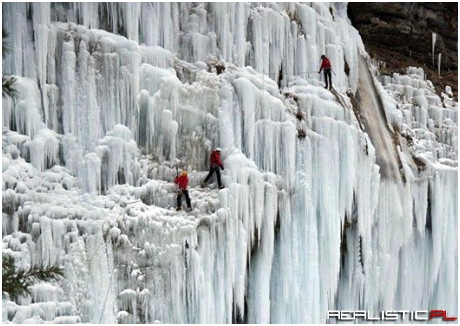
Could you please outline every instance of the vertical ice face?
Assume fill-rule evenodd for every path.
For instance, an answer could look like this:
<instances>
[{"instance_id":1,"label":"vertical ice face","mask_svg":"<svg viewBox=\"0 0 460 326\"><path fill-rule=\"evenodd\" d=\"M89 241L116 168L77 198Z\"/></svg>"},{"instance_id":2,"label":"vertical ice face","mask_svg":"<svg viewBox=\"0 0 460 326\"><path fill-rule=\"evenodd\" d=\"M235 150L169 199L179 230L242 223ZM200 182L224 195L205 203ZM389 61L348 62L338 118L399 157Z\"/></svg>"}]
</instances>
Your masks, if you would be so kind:
<instances>
[{"instance_id":1,"label":"vertical ice face","mask_svg":"<svg viewBox=\"0 0 460 326\"><path fill-rule=\"evenodd\" d=\"M344 4L242 3L4 3L3 26L9 30L12 53L4 61L4 72L18 75L16 102L3 98L2 218L3 250L15 256L19 265L27 267L35 263L57 263L65 267L66 282L34 286L32 298L22 298L18 304L5 300L3 307L4 322L171 323L325 323L328 309L367 310L376 315L383 309L446 309L451 314L457 315L457 222L458 106L447 91L440 99L420 68L410 67L405 75L375 77L358 33L349 25ZM172 182L179 170L188 171L190 193L195 211L189 214L172 212L176 204L176 189ZM222 146L224 190L216 190L213 178L206 190L199 187L208 172L210 151ZM325 91L319 69L321 53L329 57L334 70L333 83L338 92Z\"/></svg>"}]
</instances>

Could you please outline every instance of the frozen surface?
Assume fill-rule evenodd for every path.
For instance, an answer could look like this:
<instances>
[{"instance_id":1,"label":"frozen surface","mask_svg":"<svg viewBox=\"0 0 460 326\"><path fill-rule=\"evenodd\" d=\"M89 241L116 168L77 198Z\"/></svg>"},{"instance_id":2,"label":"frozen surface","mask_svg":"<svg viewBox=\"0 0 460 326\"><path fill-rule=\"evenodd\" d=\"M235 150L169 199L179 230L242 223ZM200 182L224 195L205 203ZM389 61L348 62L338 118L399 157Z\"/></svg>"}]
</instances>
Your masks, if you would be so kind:
<instances>
[{"instance_id":1,"label":"frozen surface","mask_svg":"<svg viewBox=\"0 0 460 326\"><path fill-rule=\"evenodd\" d=\"M243 3L3 3L3 26L10 32L11 54L3 61L4 72L18 76L16 102L3 97L2 178L2 250L14 256L19 267L39 263L63 265L66 279L56 284L35 285L30 298L2 302L3 322L27 323L325 323L328 309L362 309L375 315L386 309L418 310L443 309L457 316L458 108L450 89L438 96L420 68L408 67L406 75L380 76L368 58L358 33L348 22L345 4ZM179 170L188 170L193 212L175 212L176 188L172 182ZM218 190L214 178L206 190L199 187L208 172L208 156L215 146L222 147L224 190ZM326 91L318 71L321 53L332 59L335 92Z\"/></svg>"}]
</instances>

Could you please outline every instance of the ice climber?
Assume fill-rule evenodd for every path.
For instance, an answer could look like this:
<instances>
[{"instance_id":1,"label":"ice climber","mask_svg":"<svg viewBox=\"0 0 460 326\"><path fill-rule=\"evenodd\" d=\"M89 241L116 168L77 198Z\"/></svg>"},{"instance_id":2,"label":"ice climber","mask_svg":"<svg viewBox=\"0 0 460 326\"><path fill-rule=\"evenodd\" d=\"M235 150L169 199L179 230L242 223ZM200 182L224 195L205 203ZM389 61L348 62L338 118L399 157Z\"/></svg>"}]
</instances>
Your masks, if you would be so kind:
<instances>
[{"instance_id":1,"label":"ice climber","mask_svg":"<svg viewBox=\"0 0 460 326\"><path fill-rule=\"evenodd\" d=\"M331 64L328 58L323 54L321 57L322 60L320 69L318 73L322 73L321 72L324 68L324 74L326 86L324 87L327 89L332 89L332 84L331 73L332 69L331 68Z\"/></svg>"},{"instance_id":2,"label":"ice climber","mask_svg":"<svg viewBox=\"0 0 460 326\"><path fill-rule=\"evenodd\" d=\"M192 210L191 206L191 202L187 188L189 179L188 181L187 172L183 171L179 177L178 175L175 179L175 183L179 186L177 197L177 206L176 210L178 211L182 210L182 204L181 206L182 198L182 193L185 197L189 212L191 210Z\"/></svg>"},{"instance_id":3,"label":"ice climber","mask_svg":"<svg viewBox=\"0 0 460 326\"><path fill-rule=\"evenodd\" d=\"M223 189L224 187L222 184L221 180L220 169L224 170L220 155L221 149L218 147L211 153L210 158L210 170L207 176L201 185L202 188L206 187L208 181L211 177L214 172L216 173L219 189Z\"/></svg>"}]
</instances>

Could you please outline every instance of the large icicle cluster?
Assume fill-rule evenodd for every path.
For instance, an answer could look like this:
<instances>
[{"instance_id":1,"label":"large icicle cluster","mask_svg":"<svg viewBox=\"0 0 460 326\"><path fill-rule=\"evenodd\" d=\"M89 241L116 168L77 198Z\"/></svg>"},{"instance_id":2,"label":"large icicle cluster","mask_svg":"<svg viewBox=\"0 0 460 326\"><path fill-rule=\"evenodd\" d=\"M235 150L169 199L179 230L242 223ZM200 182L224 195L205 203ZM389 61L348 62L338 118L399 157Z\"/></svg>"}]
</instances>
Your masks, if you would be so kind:
<instances>
[{"instance_id":1,"label":"large icicle cluster","mask_svg":"<svg viewBox=\"0 0 460 326\"><path fill-rule=\"evenodd\" d=\"M426 310L442 308L457 316L457 241L458 107L449 89L439 97L419 68L409 67L406 75L381 76L367 57L361 39L346 17L346 4L310 3L3 3L3 27L8 30L12 52L4 61L4 72L18 76L16 86L19 94L15 101L3 97L2 220L3 251L13 255L19 268L39 263L63 265L66 279L56 284L41 283L33 287L32 296L15 302L3 299L3 322L21 323L231 323L325 323L328 309L367 310L374 315L385 309ZM225 190L199 188L207 173L209 152L220 145L225 169L222 173ZM172 182L179 169L188 171L193 213L175 213L176 189ZM336 92L326 91L317 72L323 52L332 60Z\"/></svg>"}]
</instances>

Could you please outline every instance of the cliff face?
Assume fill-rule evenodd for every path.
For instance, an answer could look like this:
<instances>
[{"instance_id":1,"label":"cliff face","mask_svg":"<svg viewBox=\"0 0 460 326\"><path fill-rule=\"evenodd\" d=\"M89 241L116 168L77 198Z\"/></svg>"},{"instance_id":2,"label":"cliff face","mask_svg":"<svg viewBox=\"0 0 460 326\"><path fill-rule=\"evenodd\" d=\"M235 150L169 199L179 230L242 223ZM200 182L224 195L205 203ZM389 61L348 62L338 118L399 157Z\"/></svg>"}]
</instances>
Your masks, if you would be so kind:
<instances>
[{"instance_id":1,"label":"cliff face","mask_svg":"<svg viewBox=\"0 0 460 326\"><path fill-rule=\"evenodd\" d=\"M434 94L421 69L410 68L408 75L373 76L374 66L361 56L362 40L346 16L346 3L175 3L118 2L34 3L3 2L2 25L9 33L11 52L3 62L4 72L16 75L17 99L4 98L2 110L2 248L25 269L35 264L64 266L66 279L55 284L45 283L33 287L31 298L2 301L2 323L59 323L122 324L147 323L209 324L250 323L325 323L329 310L365 310L373 317L389 309L421 310L442 309L458 317L458 203L458 103ZM204 190L200 185L208 173L209 152L217 146L222 148L224 189L217 189L213 178ZM177 188L173 181L181 169L188 172L192 212L177 211ZM322 52L332 60L334 90L326 90L317 69Z\"/></svg>"},{"instance_id":2,"label":"cliff face","mask_svg":"<svg viewBox=\"0 0 460 326\"><path fill-rule=\"evenodd\" d=\"M451 86L457 97L458 43L458 3L370 3L348 3L348 15L353 25L359 30L366 48L372 57L386 62L386 68L389 73L401 70L410 65L424 68L428 79L432 80L438 92L444 90L446 85ZM441 73L438 75L438 56L441 52ZM437 33L433 57L433 33Z\"/></svg>"}]
</instances>

